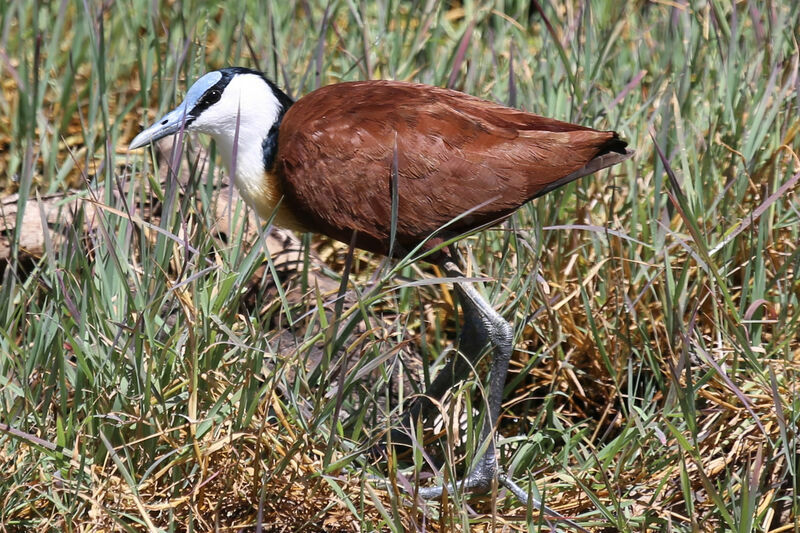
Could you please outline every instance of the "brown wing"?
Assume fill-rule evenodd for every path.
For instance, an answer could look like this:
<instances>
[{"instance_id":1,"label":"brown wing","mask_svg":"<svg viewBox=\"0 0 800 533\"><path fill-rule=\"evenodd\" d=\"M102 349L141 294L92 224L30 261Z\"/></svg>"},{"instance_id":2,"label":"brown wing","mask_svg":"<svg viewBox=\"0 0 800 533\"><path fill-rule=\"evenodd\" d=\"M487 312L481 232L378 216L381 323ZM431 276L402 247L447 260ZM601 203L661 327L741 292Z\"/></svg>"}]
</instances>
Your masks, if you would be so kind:
<instances>
[{"instance_id":1,"label":"brown wing","mask_svg":"<svg viewBox=\"0 0 800 533\"><path fill-rule=\"evenodd\" d=\"M397 241L401 250L408 250L461 214L471 213L449 226L445 236L457 234L504 218L550 185L585 167L594 157L610 151L624 152L625 144L612 132L602 132L511 109L450 90L400 82L374 81L337 84L319 89L300 99L287 111L280 129L276 170L282 182L287 203L316 231L346 242L358 231L357 246L380 253L387 253L391 220L391 180L395 145L398 153L398 206Z\"/></svg>"}]
</instances>

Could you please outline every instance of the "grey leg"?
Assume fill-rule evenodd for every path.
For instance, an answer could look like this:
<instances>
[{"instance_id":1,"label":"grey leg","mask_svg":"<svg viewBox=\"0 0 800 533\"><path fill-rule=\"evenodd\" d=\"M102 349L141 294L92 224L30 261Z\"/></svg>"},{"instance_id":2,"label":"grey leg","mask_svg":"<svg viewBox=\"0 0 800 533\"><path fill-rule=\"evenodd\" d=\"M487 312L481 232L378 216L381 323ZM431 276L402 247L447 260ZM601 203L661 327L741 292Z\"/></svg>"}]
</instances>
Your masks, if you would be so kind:
<instances>
[{"instance_id":1,"label":"grey leg","mask_svg":"<svg viewBox=\"0 0 800 533\"><path fill-rule=\"evenodd\" d=\"M486 450L465 479L443 486L421 488L418 493L422 499L440 498L445 490L452 492L457 489L485 493L491 491L495 477L499 483L508 489L526 506L529 502L544 513L561 521L581 531L587 531L569 519L547 507L543 503L529 495L504 474L498 474L496 447L494 441L494 430L497 423L502 405L504 387L513 346L513 330L510 324L500 316L470 283L456 282L455 288L459 294L464 316L464 322L459 349L464 357L454 357L450 362L436 377L426 392L426 396L439 398L460 376L466 375L470 367L476 364L487 344L491 346L493 352L491 361L487 403L488 409L481 432L481 445L486 442ZM443 265L449 277L464 277L455 263L448 261ZM410 415L414 416L429 409L431 402L412 407Z\"/></svg>"},{"instance_id":2,"label":"grey leg","mask_svg":"<svg viewBox=\"0 0 800 533\"><path fill-rule=\"evenodd\" d=\"M415 427L413 423L419 416L426 417L434 411L434 404L432 398L439 399L456 383L471 372L479 360L487 344L491 343L496 352L492 363L491 372L497 379L492 378L489 397L490 407L489 417L484 423L481 434L481 440L485 441L491 433L500 411L503 391L513 340L513 329L480 295L470 283L457 282L453 285L458 294L464 315L464 322L460 340L459 353L452 357L437 374L422 396L418 397L405 411L399 429L392 430L392 443L410 446L409 432ZM451 260L441 264L449 277L463 277L463 273ZM486 455L494 457L494 447L491 443ZM488 483L493 479L493 475L488 475Z\"/></svg>"},{"instance_id":3,"label":"grey leg","mask_svg":"<svg viewBox=\"0 0 800 533\"><path fill-rule=\"evenodd\" d=\"M485 301L471 284L458 282L455 286L460 298L464 316L464 321L459 346L459 350L470 364L474 366L488 343L493 349L493 357L490 368L490 378L488 386L488 412L484 419L480 437L481 443L486 443L486 450L467 477L459 482L458 486L463 489L485 492L489 492L497 473L497 463L493 432L502 404L504 386L510 357L513 347L513 331L510 325ZM440 497L444 487L421 488L419 494L424 500ZM460 272L454 264L449 262L445 264L448 275L460 276ZM453 491L452 485L448 490Z\"/></svg>"}]
</instances>

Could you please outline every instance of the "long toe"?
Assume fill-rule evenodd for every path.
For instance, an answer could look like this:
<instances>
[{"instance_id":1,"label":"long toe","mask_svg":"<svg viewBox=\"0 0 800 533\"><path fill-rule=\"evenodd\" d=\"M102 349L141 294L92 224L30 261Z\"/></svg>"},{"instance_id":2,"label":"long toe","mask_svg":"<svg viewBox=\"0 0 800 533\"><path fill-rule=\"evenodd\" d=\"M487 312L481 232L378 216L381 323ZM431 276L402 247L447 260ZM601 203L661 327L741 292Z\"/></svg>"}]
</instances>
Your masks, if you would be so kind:
<instances>
[{"instance_id":1,"label":"long toe","mask_svg":"<svg viewBox=\"0 0 800 533\"><path fill-rule=\"evenodd\" d=\"M419 489L418 493L419 497L425 500L440 499L445 491L450 494L457 490L482 494L488 493L493 489L492 484L496 471L475 470L469 476L458 482L435 487L427 487ZM562 525L584 533L589 533L589 531L562 514L548 507L542 502L525 491L505 474L500 472L497 476L500 485L508 489L524 505L528 505L544 514L548 518L553 519Z\"/></svg>"},{"instance_id":2,"label":"long toe","mask_svg":"<svg viewBox=\"0 0 800 533\"><path fill-rule=\"evenodd\" d=\"M418 493L422 499L433 499L441 497L446 486L448 493L458 490L473 493L482 494L489 493L492 489L493 482L497 475L497 464L493 454L483 457L481 461L475 466L468 476L459 481L442 486L421 488Z\"/></svg>"},{"instance_id":3,"label":"long toe","mask_svg":"<svg viewBox=\"0 0 800 533\"><path fill-rule=\"evenodd\" d=\"M422 499L429 500L440 498L446 489L449 494L459 491L474 493L487 493L491 491L492 487L492 479L478 474L473 473L458 482L434 487L424 487L419 489L418 494Z\"/></svg>"}]
</instances>

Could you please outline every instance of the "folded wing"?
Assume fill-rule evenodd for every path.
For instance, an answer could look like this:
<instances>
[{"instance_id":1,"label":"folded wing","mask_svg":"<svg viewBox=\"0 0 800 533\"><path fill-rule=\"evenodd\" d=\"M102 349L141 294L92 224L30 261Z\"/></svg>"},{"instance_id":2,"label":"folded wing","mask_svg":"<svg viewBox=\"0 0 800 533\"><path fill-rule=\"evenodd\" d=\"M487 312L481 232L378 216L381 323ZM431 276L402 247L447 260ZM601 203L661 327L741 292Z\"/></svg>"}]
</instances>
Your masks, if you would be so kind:
<instances>
[{"instance_id":1,"label":"folded wing","mask_svg":"<svg viewBox=\"0 0 800 533\"><path fill-rule=\"evenodd\" d=\"M450 90L400 82L374 81L339 84L325 87L302 98L289 109L280 130L275 170L284 188L285 200L309 225L334 238L348 243L354 230L358 232L357 246L379 253L387 253L391 221L391 180L396 165L398 197L397 250L408 250L457 217L441 237L459 234L504 219L527 201L569 181L629 157L624 142L613 132L599 131L519 111Z\"/></svg>"}]
</instances>

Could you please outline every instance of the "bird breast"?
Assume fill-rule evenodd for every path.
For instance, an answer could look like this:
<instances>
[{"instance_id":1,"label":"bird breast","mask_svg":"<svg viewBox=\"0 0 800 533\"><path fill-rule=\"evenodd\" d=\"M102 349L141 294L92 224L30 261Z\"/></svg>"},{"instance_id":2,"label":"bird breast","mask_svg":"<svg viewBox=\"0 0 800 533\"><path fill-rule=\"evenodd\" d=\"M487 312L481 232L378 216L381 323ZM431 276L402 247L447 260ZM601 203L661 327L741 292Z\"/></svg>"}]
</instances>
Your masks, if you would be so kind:
<instances>
[{"instance_id":1,"label":"bird breast","mask_svg":"<svg viewBox=\"0 0 800 533\"><path fill-rule=\"evenodd\" d=\"M308 232L309 230L291 211L285 200L282 188L275 174L271 172L262 172L260 178L253 179L243 176L237 176L237 183L240 193L247 204L256 211L262 219L268 220L272 217L272 223L276 226L299 232Z\"/></svg>"},{"instance_id":2,"label":"bird breast","mask_svg":"<svg viewBox=\"0 0 800 533\"><path fill-rule=\"evenodd\" d=\"M243 200L264 220L272 220L274 225L300 232L308 231L304 224L292 213L284 199L284 193L279 180L273 172L265 171L263 161L263 153L261 149L261 142L252 142L246 139L240 139L236 150L234 150L233 140L229 135L214 136L225 164L229 171L234 177L235 184ZM236 153L235 165L233 161L233 153Z\"/></svg>"}]
</instances>

